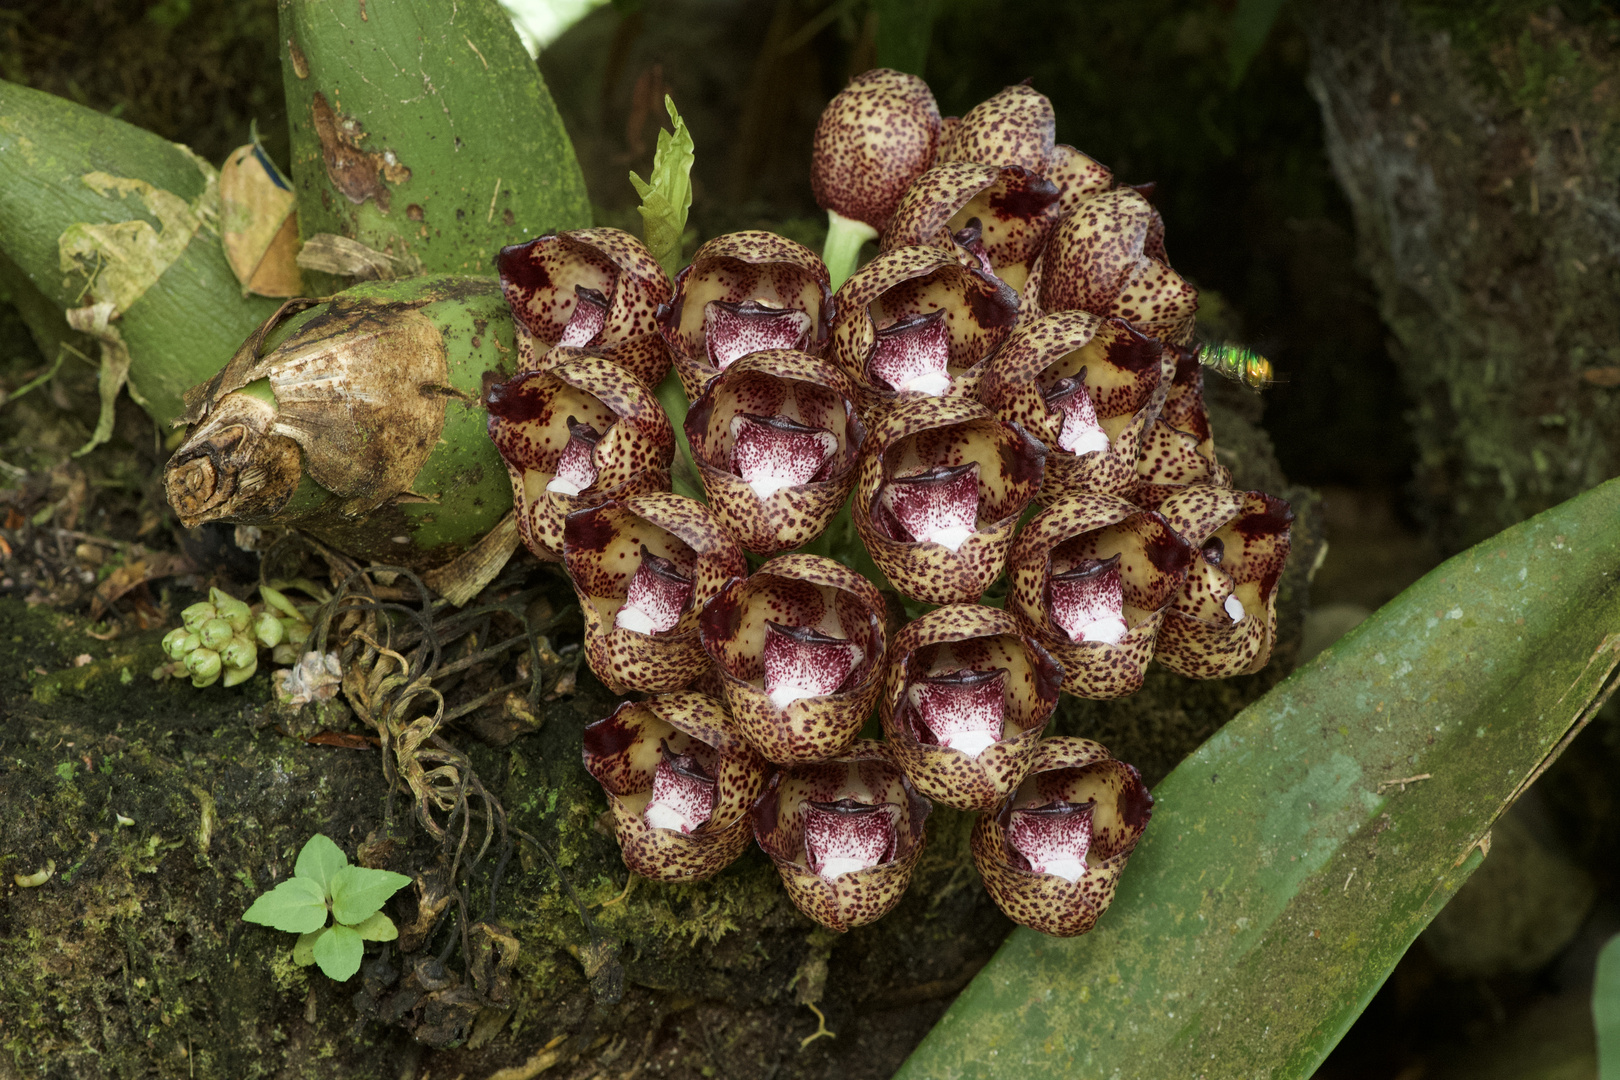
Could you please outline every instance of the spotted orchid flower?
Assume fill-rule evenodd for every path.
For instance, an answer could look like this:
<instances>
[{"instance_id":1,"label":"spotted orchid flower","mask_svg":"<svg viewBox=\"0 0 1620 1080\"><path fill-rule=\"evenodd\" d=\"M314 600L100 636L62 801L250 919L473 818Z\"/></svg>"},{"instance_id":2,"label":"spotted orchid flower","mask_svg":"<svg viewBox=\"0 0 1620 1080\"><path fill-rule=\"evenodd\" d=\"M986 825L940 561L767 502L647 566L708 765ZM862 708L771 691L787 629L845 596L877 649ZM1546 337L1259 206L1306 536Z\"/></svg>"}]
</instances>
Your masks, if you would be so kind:
<instances>
[{"instance_id":1,"label":"spotted orchid flower","mask_svg":"<svg viewBox=\"0 0 1620 1080\"><path fill-rule=\"evenodd\" d=\"M882 238L882 250L918 245L940 248L990 272L1016 290L1022 290L1035 259L1060 214L1057 187L1035 172L1017 165L1001 167L964 161L935 166L918 178L907 191Z\"/></svg>"},{"instance_id":2,"label":"spotted orchid flower","mask_svg":"<svg viewBox=\"0 0 1620 1080\"><path fill-rule=\"evenodd\" d=\"M1163 364L1163 375L1169 390L1159 417L1145 430L1138 453L1135 482L1126 496L1142 507L1157 508L1161 502L1191 486L1231 487L1231 470L1217 460L1210 423L1203 396L1203 369L1195 349L1171 346L1166 349Z\"/></svg>"},{"instance_id":3,"label":"spotted orchid flower","mask_svg":"<svg viewBox=\"0 0 1620 1080\"><path fill-rule=\"evenodd\" d=\"M641 240L616 228L592 228L545 235L527 243L502 249L496 260L503 291L515 320L520 371L536 370L582 354L599 355L627 369L646 385L656 387L670 367L669 353L658 332L655 313L671 296L671 281ZM558 357L549 356L559 346L565 351Z\"/></svg>"},{"instance_id":4,"label":"spotted orchid flower","mask_svg":"<svg viewBox=\"0 0 1620 1080\"><path fill-rule=\"evenodd\" d=\"M1019 516L1040 488L1045 450L1016 425L999 420L970 400L955 397L943 399L913 399L900 402L884 413L863 448L851 518L874 561L901 593L927 603L971 603L1001 573Z\"/></svg>"},{"instance_id":5,"label":"spotted orchid flower","mask_svg":"<svg viewBox=\"0 0 1620 1080\"><path fill-rule=\"evenodd\" d=\"M980 104L961 119L946 118L940 148L935 159L935 167L949 163L975 163L987 166L1018 167L1047 180L1056 190L1059 214L1067 214L1092 196L1107 191L1113 183L1110 171L1073 147L1055 143L1055 115L1050 100L1029 85L1021 84L1007 87Z\"/></svg>"},{"instance_id":6,"label":"spotted orchid flower","mask_svg":"<svg viewBox=\"0 0 1620 1080\"><path fill-rule=\"evenodd\" d=\"M1115 496L1079 493L1059 500L1030 520L1014 541L1008 561L1011 579L1006 609L1019 627L1049 650L1064 670L1064 689L1080 697L1103 699L1132 693L1139 688L1166 610L1185 582L1196 552L1160 514L1141 509Z\"/></svg>"},{"instance_id":7,"label":"spotted orchid flower","mask_svg":"<svg viewBox=\"0 0 1620 1080\"><path fill-rule=\"evenodd\" d=\"M978 266L965 266L950 251L913 245L888 250L852 274L833 299L836 311L828 353L855 386L863 413L907 396L971 395L982 361L1008 336L1019 314L1018 295L1004 282Z\"/></svg>"},{"instance_id":8,"label":"spotted orchid flower","mask_svg":"<svg viewBox=\"0 0 1620 1080\"><path fill-rule=\"evenodd\" d=\"M715 665L739 731L769 760L781 764L817 761L842 753L853 743L881 688L886 641L883 598L865 578L840 563L813 555L793 554L773 559L747 578L735 577L704 605L699 621L702 645Z\"/></svg>"},{"instance_id":9,"label":"spotted orchid flower","mask_svg":"<svg viewBox=\"0 0 1620 1080\"><path fill-rule=\"evenodd\" d=\"M625 863L634 874L664 882L689 882L712 876L742 854L752 834L748 810L765 786L769 766L733 730L722 702L696 692L664 694L641 702L622 702L614 713L585 727L583 755L586 769L604 788Z\"/></svg>"},{"instance_id":10,"label":"spotted orchid flower","mask_svg":"<svg viewBox=\"0 0 1620 1080\"><path fill-rule=\"evenodd\" d=\"M564 520L570 512L612 499L669 489L675 434L656 398L639 380L605 358L582 356L550 368L526 372L485 390L489 435L506 464L512 482L517 523L523 541L540 559L561 560Z\"/></svg>"},{"instance_id":11,"label":"spotted orchid flower","mask_svg":"<svg viewBox=\"0 0 1620 1080\"><path fill-rule=\"evenodd\" d=\"M805 545L821 533L846 502L855 482L855 467L866 430L855 410L852 387L838 368L807 354L785 350L771 350L744 357L712 380L687 412L685 431L713 512L746 550L768 555Z\"/></svg>"},{"instance_id":12,"label":"spotted orchid flower","mask_svg":"<svg viewBox=\"0 0 1620 1080\"><path fill-rule=\"evenodd\" d=\"M880 712L890 752L917 790L931 800L963 811L993 811L1020 782L1030 766L1040 736L1056 706L1063 677L1062 669L1046 650L1020 630L1006 612L977 605L949 605L933 610L902 628L894 639Z\"/></svg>"},{"instance_id":13,"label":"spotted orchid flower","mask_svg":"<svg viewBox=\"0 0 1620 1080\"><path fill-rule=\"evenodd\" d=\"M815 253L794 241L761 230L722 235L702 245L676 279L673 299L659 311L658 321L689 401L698 397L707 381L745 356L764 350L791 349L819 355L825 344L831 311L827 269Z\"/></svg>"},{"instance_id":14,"label":"spotted orchid flower","mask_svg":"<svg viewBox=\"0 0 1620 1080\"><path fill-rule=\"evenodd\" d=\"M900 901L923 847L930 804L913 789L880 742L860 740L829 761L791 766L773 775L751 812L757 841L776 866L792 901L806 916L839 932L879 919Z\"/></svg>"},{"instance_id":15,"label":"spotted orchid flower","mask_svg":"<svg viewBox=\"0 0 1620 1080\"><path fill-rule=\"evenodd\" d=\"M1011 920L1044 933L1068 938L1089 931L1111 902L1124 866L1151 819L1153 800L1134 767L1116 760L1099 743L1077 738L1045 739L1036 750L1029 774L994 814L987 814L976 821L971 840L974 862L991 897Z\"/></svg>"},{"instance_id":16,"label":"spotted orchid flower","mask_svg":"<svg viewBox=\"0 0 1620 1080\"><path fill-rule=\"evenodd\" d=\"M1276 631L1276 592L1289 550L1292 513L1286 501L1258 492L1246 492L1208 486L1191 486L1165 499L1159 512L1197 551L1185 584L1172 601L1155 642L1155 658L1172 670L1191 678L1220 678L1259 671L1268 662Z\"/></svg>"},{"instance_id":17,"label":"spotted orchid flower","mask_svg":"<svg viewBox=\"0 0 1620 1080\"><path fill-rule=\"evenodd\" d=\"M585 656L593 672L616 694L634 689L660 693L685 687L711 665L698 638L699 609L726 581L747 569L742 551L701 503L677 494L659 492L612 501L568 515L561 546L564 563L579 600L585 623Z\"/></svg>"}]
</instances>

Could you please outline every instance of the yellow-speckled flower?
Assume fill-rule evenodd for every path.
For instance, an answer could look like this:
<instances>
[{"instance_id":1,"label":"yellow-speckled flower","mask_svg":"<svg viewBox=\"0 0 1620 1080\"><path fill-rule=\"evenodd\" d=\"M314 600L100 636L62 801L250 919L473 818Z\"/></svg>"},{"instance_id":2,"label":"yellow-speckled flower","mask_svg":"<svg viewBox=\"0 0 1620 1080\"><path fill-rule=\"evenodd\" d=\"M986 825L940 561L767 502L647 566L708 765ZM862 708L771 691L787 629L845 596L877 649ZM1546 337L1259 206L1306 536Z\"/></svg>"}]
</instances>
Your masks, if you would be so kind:
<instances>
[{"instance_id":1,"label":"yellow-speckled flower","mask_svg":"<svg viewBox=\"0 0 1620 1080\"><path fill-rule=\"evenodd\" d=\"M963 119L946 118L935 163L968 162L997 166L1019 166L1047 178L1058 190L1060 214L1068 214L1083 201L1110 188L1113 179L1110 171L1073 147L1054 143L1055 115L1049 100L1030 86L1021 84L1008 87L975 107Z\"/></svg>"},{"instance_id":2,"label":"yellow-speckled flower","mask_svg":"<svg viewBox=\"0 0 1620 1080\"><path fill-rule=\"evenodd\" d=\"M746 561L735 541L700 502L677 494L658 492L613 501L569 514L564 528L562 552L567 573L579 598L585 621L585 655L593 671L615 694L631 689L655 693L680 689L702 674L711 664L698 639L699 609L731 578L746 572Z\"/></svg>"},{"instance_id":3,"label":"yellow-speckled flower","mask_svg":"<svg viewBox=\"0 0 1620 1080\"><path fill-rule=\"evenodd\" d=\"M1017 425L996 418L975 401L954 396L946 399L916 398L902 401L881 414L862 451L852 519L872 558L901 593L927 603L970 603L976 601L1004 567L1018 518L1041 487L1045 449Z\"/></svg>"},{"instance_id":4,"label":"yellow-speckled flower","mask_svg":"<svg viewBox=\"0 0 1620 1080\"><path fill-rule=\"evenodd\" d=\"M923 849L930 804L915 791L878 741L861 739L833 761L793 766L774 775L751 810L756 840L776 866L791 899L804 915L838 932L878 920L899 902Z\"/></svg>"},{"instance_id":5,"label":"yellow-speckled flower","mask_svg":"<svg viewBox=\"0 0 1620 1080\"><path fill-rule=\"evenodd\" d=\"M881 688L886 644L884 599L862 575L833 560L806 554L789 554L770 561L749 577L730 580L703 608L699 622L702 645L718 670L738 731L768 759L781 765L819 761L844 753L852 745Z\"/></svg>"},{"instance_id":6,"label":"yellow-speckled flower","mask_svg":"<svg viewBox=\"0 0 1620 1080\"><path fill-rule=\"evenodd\" d=\"M522 538L531 551L545 560L560 560L564 519L568 513L613 499L668 489L675 444L673 429L652 391L623 369L602 358L586 356L489 386L485 393L490 438L506 462L512 482L517 520Z\"/></svg>"},{"instance_id":7,"label":"yellow-speckled flower","mask_svg":"<svg viewBox=\"0 0 1620 1080\"><path fill-rule=\"evenodd\" d=\"M752 834L748 810L765 786L769 767L732 729L722 702L698 693L672 693L641 702L622 702L613 714L584 728L583 756L586 769L605 789L625 865L635 874L665 882L691 882L710 877L740 856Z\"/></svg>"},{"instance_id":8,"label":"yellow-speckled flower","mask_svg":"<svg viewBox=\"0 0 1620 1080\"><path fill-rule=\"evenodd\" d=\"M829 277L820 257L803 245L766 231L744 231L720 236L702 245L676 279L673 300L659 312L659 323L689 401L697 397L708 380L744 355L768 349L792 349L820 355L825 345L830 308Z\"/></svg>"},{"instance_id":9,"label":"yellow-speckled flower","mask_svg":"<svg viewBox=\"0 0 1620 1080\"><path fill-rule=\"evenodd\" d=\"M1005 914L1015 922L1050 935L1069 937L1089 931L1111 902L1124 866L1148 825L1154 801L1134 767L1113 759L1101 744L1078 738L1054 738L1041 742L1031 772L998 814L980 817L970 838L974 861L988 892Z\"/></svg>"},{"instance_id":10,"label":"yellow-speckled flower","mask_svg":"<svg viewBox=\"0 0 1620 1080\"><path fill-rule=\"evenodd\" d=\"M574 356L579 348L622 365L649 386L657 386L669 368L669 353L659 334L655 316L658 307L671 299L671 284L663 269L641 241L622 229L592 228L545 235L527 243L502 249L496 260L502 286L515 320L520 370L531 370ZM548 361L547 354L560 345L571 351Z\"/></svg>"},{"instance_id":11,"label":"yellow-speckled flower","mask_svg":"<svg viewBox=\"0 0 1620 1080\"><path fill-rule=\"evenodd\" d=\"M1030 768L1042 732L1056 706L1063 678L1062 668L1040 644L1020 632L1010 614L978 605L949 605L935 609L905 626L894 638L880 712L890 752L917 790L930 800L965 811L992 812L1016 788Z\"/></svg>"},{"instance_id":12,"label":"yellow-speckled flower","mask_svg":"<svg viewBox=\"0 0 1620 1080\"><path fill-rule=\"evenodd\" d=\"M958 257L991 272L1016 290L1022 290L1034 261L1059 215L1057 186L1033 171L1019 166L1000 167L963 161L934 167L915 180L898 206L882 238L882 251L907 246L927 246L957 253Z\"/></svg>"},{"instance_id":13,"label":"yellow-speckled flower","mask_svg":"<svg viewBox=\"0 0 1620 1080\"><path fill-rule=\"evenodd\" d=\"M1125 186L1089 198L1054 228L1025 290L1026 298L1042 312L1081 310L1104 316L1123 318L1145 334L1182 345L1191 340L1198 292L1170 267L1164 248L1162 218L1139 191Z\"/></svg>"},{"instance_id":14,"label":"yellow-speckled flower","mask_svg":"<svg viewBox=\"0 0 1620 1080\"><path fill-rule=\"evenodd\" d=\"M1019 424L1048 447L1044 482L1038 498L1045 503L1068 494L1090 491L1129 496L1140 481L1137 466L1144 436L1167 397L1159 344L1117 319L1104 319L1083 311L1056 312L1020 326L987 365L979 389L979 398L996 415Z\"/></svg>"},{"instance_id":15,"label":"yellow-speckled flower","mask_svg":"<svg viewBox=\"0 0 1620 1080\"><path fill-rule=\"evenodd\" d=\"M1016 537L1009 559L1011 582L1006 607L1021 629L1041 642L1064 668L1064 689L1084 698L1104 699L1131 694L1140 687L1164 613L1184 583L1195 552L1162 516L1109 495L1079 494L1059 500L1032 519Z\"/></svg>"},{"instance_id":16,"label":"yellow-speckled flower","mask_svg":"<svg viewBox=\"0 0 1620 1080\"><path fill-rule=\"evenodd\" d=\"M712 379L686 415L685 431L713 513L747 550L768 555L805 545L819 535L846 501L855 481L855 467L866 432L856 412L851 385L839 369L808 354L789 350L769 350L744 356Z\"/></svg>"},{"instance_id":17,"label":"yellow-speckled flower","mask_svg":"<svg viewBox=\"0 0 1620 1080\"><path fill-rule=\"evenodd\" d=\"M886 251L850 276L834 298L836 312L828 354L855 385L863 413L907 395L937 396L973 393L981 362L1007 337L1018 317L1019 299L1011 287L980 267L962 265L951 252L929 247L902 247Z\"/></svg>"},{"instance_id":18,"label":"yellow-speckled flower","mask_svg":"<svg viewBox=\"0 0 1620 1080\"><path fill-rule=\"evenodd\" d=\"M1289 550L1292 513L1286 501L1258 492L1245 492L1210 486L1193 486L1174 493L1161 504L1160 513L1197 550L1187 580L1167 610L1155 642L1155 657L1169 669L1192 678L1220 678L1259 671L1268 661L1275 635L1277 587Z\"/></svg>"},{"instance_id":19,"label":"yellow-speckled flower","mask_svg":"<svg viewBox=\"0 0 1620 1080\"><path fill-rule=\"evenodd\" d=\"M823 110L815 133L811 169L812 189L818 205L844 218L866 224L875 235L883 230L907 186L933 162L940 130L940 115L930 88L918 77L890 69L871 69L856 76Z\"/></svg>"}]
</instances>

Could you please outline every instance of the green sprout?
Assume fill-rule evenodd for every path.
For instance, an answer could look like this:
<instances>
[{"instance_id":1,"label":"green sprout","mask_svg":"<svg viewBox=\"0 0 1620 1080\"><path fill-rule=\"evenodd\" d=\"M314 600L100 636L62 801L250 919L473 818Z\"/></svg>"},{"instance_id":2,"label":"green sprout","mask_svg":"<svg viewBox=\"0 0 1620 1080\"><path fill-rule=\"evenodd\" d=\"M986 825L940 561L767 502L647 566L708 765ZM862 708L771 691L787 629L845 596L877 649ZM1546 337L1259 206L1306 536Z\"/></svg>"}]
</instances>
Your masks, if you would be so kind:
<instances>
[{"instance_id":1,"label":"green sprout","mask_svg":"<svg viewBox=\"0 0 1620 1080\"><path fill-rule=\"evenodd\" d=\"M333 981L344 982L360 969L365 941L391 941L399 936L394 922L379 910L384 902L413 879L403 874L352 866L341 849L328 837L316 833L304 846L296 860L293 876L257 898L243 916L243 920L300 935L293 948L293 960L301 966L316 964Z\"/></svg>"},{"instance_id":2,"label":"green sprout","mask_svg":"<svg viewBox=\"0 0 1620 1080\"><path fill-rule=\"evenodd\" d=\"M644 219L643 234L648 247L672 279L680 266L681 247L692 196L690 173L694 159L694 142L672 99L666 94L665 103L674 128L673 133L660 128L650 182L631 172L630 180L643 200L639 210Z\"/></svg>"}]
</instances>

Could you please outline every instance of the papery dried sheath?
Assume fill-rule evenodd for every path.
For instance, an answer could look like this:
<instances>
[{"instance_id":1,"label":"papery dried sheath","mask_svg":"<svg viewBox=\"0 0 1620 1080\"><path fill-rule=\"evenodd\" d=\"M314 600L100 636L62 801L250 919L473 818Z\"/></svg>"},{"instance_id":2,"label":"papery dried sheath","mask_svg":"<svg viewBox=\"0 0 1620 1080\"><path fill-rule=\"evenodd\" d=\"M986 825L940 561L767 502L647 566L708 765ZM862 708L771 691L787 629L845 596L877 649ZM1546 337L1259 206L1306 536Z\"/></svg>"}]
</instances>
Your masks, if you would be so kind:
<instances>
[{"instance_id":1,"label":"papery dried sheath","mask_svg":"<svg viewBox=\"0 0 1620 1080\"><path fill-rule=\"evenodd\" d=\"M1046 646L1064 669L1064 689L1081 697L1103 699L1132 693L1140 687L1164 612L1184 583L1195 552L1158 513L1142 510L1114 496L1082 494L1062 498L1029 521L1016 537L1008 560L1010 584L1006 607L1021 629Z\"/></svg>"},{"instance_id":2,"label":"papery dried sheath","mask_svg":"<svg viewBox=\"0 0 1620 1080\"><path fill-rule=\"evenodd\" d=\"M871 69L856 76L823 110L816 129L811 167L811 185L818 205L881 232L908 185L932 163L939 135L940 115L929 86L918 77L889 69Z\"/></svg>"},{"instance_id":3,"label":"papery dried sheath","mask_svg":"<svg viewBox=\"0 0 1620 1080\"><path fill-rule=\"evenodd\" d=\"M699 622L702 645L714 663L739 732L768 759L779 764L820 761L845 752L854 741L881 689L886 644L884 600L870 581L840 563L814 555L792 553L769 561L751 576L732 580L703 607Z\"/></svg>"},{"instance_id":4,"label":"papery dried sheath","mask_svg":"<svg viewBox=\"0 0 1620 1080\"><path fill-rule=\"evenodd\" d=\"M801 912L822 925L839 932L874 921L890 911L902 897L926 841L925 822L931 805L910 786L881 743L861 739L836 758L821 763L796 765L775 774L753 806L752 817L757 842L775 864L791 899Z\"/></svg>"},{"instance_id":5,"label":"papery dried sheath","mask_svg":"<svg viewBox=\"0 0 1620 1080\"><path fill-rule=\"evenodd\" d=\"M1154 802L1135 768L1112 758L1104 747L1089 740L1065 737L1042 741L1029 775L996 815L986 814L975 823L971 843L975 865L991 897L1011 920L1043 933L1068 938L1089 931L1110 904L1127 861L1147 827Z\"/></svg>"},{"instance_id":6,"label":"papery dried sheath","mask_svg":"<svg viewBox=\"0 0 1620 1080\"><path fill-rule=\"evenodd\" d=\"M532 370L579 354L572 350L585 350L623 366L649 387L655 387L669 370L669 357L654 316L658 308L670 299L673 287L660 265L640 240L618 228L591 228L544 235L521 245L503 248L496 260L504 292L518 326L519 370ZM560 345L569 351L554 359L547 356Z\"/></svg>"},{"instance_id":7,"label":"papery dried sheath","mask_svg":"<svg viewBox=\"0 0 1620 1080\"><path fill-rule=\"evenodd\" d=\"M1292 513L1286 502L1260 492L1236 492L1219 487L1193 486L1177 492L1163 502L1159 510L1197 552L1184 585L1167 610L1155 642L1155 657L1168 668L1192 678L1219 678L1258 671L1268 661L1275 636L1277 586L1288 554Z\"/></svg>"},{"instance_id":8,"label":"papery dried sheath","mask_svg":"<svg viewBox=\"0 0 1620 1080\"><path fill-rule=\"evenodd\" d=\"M538 557L555 561L561 558L564 520L569 513L608 501L668 489L675 444L673 429L652 391L623 369L602 358L586 356L489 386L485 393L489 434L506 465L523 540Z\"/></svg>"},{"instance_id":9,"label":"papery dried sheath","mask_svg":"<svg viewBox=\"0 0 1620 1080\"><path fill-rule=\"evenodd\" d=\"M605 789L625 864L633 873L662 882L691 882L712 876L742 853L753 834L748 810L765 785L768 765L731 730L723 702L698 693L672 693L637 702L623 702L610 716L586 726L583 742L584 767Z\"/></svg>"},{"instance_id":10,"label":"papery dried sheath","mask_svg":"<svg viewBox=\"0 0 1620 1080\"><path fill-rule=\"evenodd\" d=\"M688 399L695 399L709 379L744 355L769 349L792 349L820 355L827 339L831 295L827 270L819 256L801 244L767 231L745 231L719 236L698 248L691 263L677 275L672 301L658 312L659 324Z\"/></svg>"},{"instance_id":11,"label":"papery dried sheath","mask_svg":"<svg viewBox=\"0 0 1620 1080\"><path fill-rule=\"evenodd\" d=\"M187 394L188 436L165 467L165 487L171 504L188 528L210 521L297 527L356 557L419 567L444 564L496 525L511 506L511 495L477 400L485 371L497 371L511 348L511 322L495 281L486 278L442 277L355 286L326 302L291 301L260 327L222 371Z\"/></svg>"},{"instance_id":12,"label":"papery dried sheath","mask_svg":"<svg viewBox=\"0 0 1620 1080\"><path fill-rule=\"evenodd\" d=\"M991 812L1017 787L1033 761L1039 739L1056 706L1063 679L1062 669L1046 650L1022 632L1007 612L977 605L947 605L930 612L905 626L894 638L880 711L890 753L919 792L932 801L966 811Z\"/></svg>"},{"instance_id":13,"label":"papery dried sheath","mask_svg":"<svg viewBox=\"0 0 1620 1080\"><path fill-rule=\"evenodd\" d=\"M852 519L872 558L901 593L927 603L971 603L1001 574L1019 517L1041 486L1045 449L1015 424L998 419L970 399L951 397L906 399L880 415L862 453Z\"/></svg>"},{"instance_id":14,"label":"papery dried sheath","mask_svg":"<svg viewBox=\"0 0 1620 1080\"><path fill-rule=\"evenodd\" d=\"M727 580L746 572L746 562L737 544L700 502L677 494L660 492L633 496L570 513L563 529L562 555L570 580L579 598L585 622L585 654L591 668L611 691L663 692L683 688L710 666L698 638L698 610Z\"/></svg>"},{"instance_id":15,"label":"papery dried sheath","mask_svg":"<svg viewBox=\"0 0 1620 1080\"><path fill-rule=\"evenodd\" d=\"M839 369L808 354L787 350L765 350L739 359L710 381L686 415L685 431L714 515L746 550L767 555L803 546L819 535L845 503L855 482L855 466L866 431L856 412L853 388Z\"/></svg>"}]
</instances>

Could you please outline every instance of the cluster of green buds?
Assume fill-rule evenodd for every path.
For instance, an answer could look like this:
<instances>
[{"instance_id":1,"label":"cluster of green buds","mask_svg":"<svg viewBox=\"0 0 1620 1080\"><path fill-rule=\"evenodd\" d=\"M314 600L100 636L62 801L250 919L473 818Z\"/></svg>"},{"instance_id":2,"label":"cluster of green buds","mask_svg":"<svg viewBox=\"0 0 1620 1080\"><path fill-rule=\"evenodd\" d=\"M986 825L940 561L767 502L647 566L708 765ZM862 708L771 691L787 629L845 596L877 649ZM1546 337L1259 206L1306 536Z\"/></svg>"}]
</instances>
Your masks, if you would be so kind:
<instances>
[{"instance_id":1,"label":"cluster of green buds","mask_svg":"<svg viewBox=\"0 0 1620 1080\"><path fill-rule=\"evenodd\" d=\"M267 586L259 586L263 604L251 606L216 587L210 589L209 600L190 605L181 612L182 626L172 630L162 639L162 647L171 662L154 669L153 678L189 676L194 687L203 688L218 682L229 688L251 678L257 672L259 647L271 648L273 661L282 665L295 663L312 629L307 616L282 593Z\"/></svg>"},{"instance_id":2,"label":"cluster of green buds","mask_svg":"<svg viewBox=\"0 0 1620 1080\"><path fill-rule=\"evenodd\" d=\"M584 763L607 793L627 866L650 879L688 882L720 871L753 839L772 858L792 899L808 917L838 931L874 920L898 904L922 851L932 803L979 814L974 858L989 892L1011 918L1052 934L1084 933L1103 911L1152 811L1139 773L1088 740L1044 737L1062 692L1097 699L1133 693L1152 659L1191 678L1256 671L1269 658L1290 517L1286 503L1259 492L1235 491L1215 452L1191 333L1197 293L1168 266L1161 219L1144 194L1073 148L1054 144L1051 103L1027 86L1010 87L960 119L941 118L925 83L879 70L860 76L828 106L816 136L813 185L833 224L827 259L771 232L738 232L707 241L672 282L635 238L608 228L554 234L502 251L497 263L523 346L521 373L486 388L490 435L508 466L521 535L535 555L563 563L585 613L585 658L606 687L628 700L584 732ZM846 507L865 552L897 597L857 570L859 551L803 552ZM706 500L671 492L678 428L684 433ZM687 402L673 422L654 389L674 368ZM880 254L851 273L861 238L880 237ZM936 608L907 623L902 599ZM859 738L875 710L885 738ZM1004 608L980 602L1005 578Z\"/></svg>"}]
</instances>

